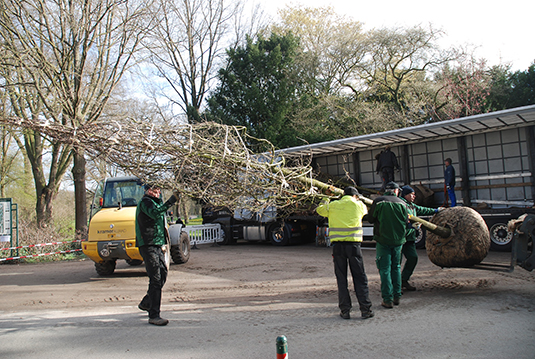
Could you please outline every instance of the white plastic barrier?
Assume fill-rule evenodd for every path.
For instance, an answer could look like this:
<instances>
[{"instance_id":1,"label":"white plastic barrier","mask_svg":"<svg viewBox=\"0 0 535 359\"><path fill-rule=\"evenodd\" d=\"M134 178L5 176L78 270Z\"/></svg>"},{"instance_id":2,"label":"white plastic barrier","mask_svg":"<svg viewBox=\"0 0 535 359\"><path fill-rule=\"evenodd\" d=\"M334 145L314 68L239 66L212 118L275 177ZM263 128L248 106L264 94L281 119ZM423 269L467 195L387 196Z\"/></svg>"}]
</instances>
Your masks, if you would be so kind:
<instances>
[{"instance_id":1,"label":"white plastic barrier","mask_svg":"<svg viewBox=\"0 0 535 359\"><path fill-rule=\"evenodd\" d=\"M221 228L221 224L217 223L212 224L194 225L182 227L182 231L188 233L191 245L210 243L218 242L222 242L224 239Z\"/></svg>"}]
</instances>

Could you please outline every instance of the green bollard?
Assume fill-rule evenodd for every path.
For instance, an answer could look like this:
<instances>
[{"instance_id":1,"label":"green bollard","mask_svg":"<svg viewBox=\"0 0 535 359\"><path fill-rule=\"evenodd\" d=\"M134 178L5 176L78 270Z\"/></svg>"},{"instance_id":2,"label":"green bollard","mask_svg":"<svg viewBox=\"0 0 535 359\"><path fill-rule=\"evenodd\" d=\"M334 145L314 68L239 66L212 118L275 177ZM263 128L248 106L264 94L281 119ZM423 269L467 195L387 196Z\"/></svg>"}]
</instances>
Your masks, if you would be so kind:
<instances>
[{"instance_id":1,"label":"green bollard","mask_svg":"<svg viewBox=\"0 0 535 359\"><path fill-rule=\"evenodd\" d=\"M288 351L287 338L283 335L277 337L276 341L277 351L277 359L288 359Z\"/></svg>"}]
</instances>

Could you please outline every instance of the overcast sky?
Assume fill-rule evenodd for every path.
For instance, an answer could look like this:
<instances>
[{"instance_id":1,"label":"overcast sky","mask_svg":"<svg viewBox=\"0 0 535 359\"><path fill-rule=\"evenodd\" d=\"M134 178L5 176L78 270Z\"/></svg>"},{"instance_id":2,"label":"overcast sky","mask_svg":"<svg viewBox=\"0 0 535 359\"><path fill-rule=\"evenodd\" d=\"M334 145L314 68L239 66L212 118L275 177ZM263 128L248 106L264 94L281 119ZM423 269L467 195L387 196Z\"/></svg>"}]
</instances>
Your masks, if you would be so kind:
<instances>
[{"instance_id":1,"label":"overcast sky","mask_svg":"<svg viewBox=\"0 0 535 359\"><path fill-rule=\"evenodd\" d=\"M363 23L366 29L384 27L426 25L430 24L447 32L442 46L470 44L477 47L476 54L478 58L484 58L488 60L488 65L511 64L513 70L525 71L535 59L535 49L534 28L535 0L512 0L500 2L473 0L430 1L416 0L397 1L391 0L374 1L350 0L309 0L305 1L285 0L257 0L269 15L276 16L277 9L290 5L305 4L311 7L320 7L333 6L338 13L347 15Z\"/></svg>"}]
</instances>

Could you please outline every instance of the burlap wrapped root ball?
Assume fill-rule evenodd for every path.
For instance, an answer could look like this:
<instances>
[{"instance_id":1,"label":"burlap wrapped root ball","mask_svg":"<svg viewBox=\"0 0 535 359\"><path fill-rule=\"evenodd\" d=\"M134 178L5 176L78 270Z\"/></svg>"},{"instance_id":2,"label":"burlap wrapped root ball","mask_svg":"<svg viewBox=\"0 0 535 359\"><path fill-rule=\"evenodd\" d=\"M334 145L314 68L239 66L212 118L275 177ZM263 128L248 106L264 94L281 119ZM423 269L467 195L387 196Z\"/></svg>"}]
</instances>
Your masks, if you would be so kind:
<instances>
[{"instance_id":1,"label":"burlap wrapped root ball","mask_svg":"<svg viewBox=\"0 0 535 359\"><path fill-rule=\"evenodd\" d=\"M451 236L447 238L443 238L428 231L427 233L426 246L427 254L431 262L441 267L469 267L479 263L486 257L490 248L490 237L488 227L480 214L471 208L465 207L452 207L444 210L438 213L432 218L431 222L439 226L451 228Z\"/></svg>"}]
</instances>

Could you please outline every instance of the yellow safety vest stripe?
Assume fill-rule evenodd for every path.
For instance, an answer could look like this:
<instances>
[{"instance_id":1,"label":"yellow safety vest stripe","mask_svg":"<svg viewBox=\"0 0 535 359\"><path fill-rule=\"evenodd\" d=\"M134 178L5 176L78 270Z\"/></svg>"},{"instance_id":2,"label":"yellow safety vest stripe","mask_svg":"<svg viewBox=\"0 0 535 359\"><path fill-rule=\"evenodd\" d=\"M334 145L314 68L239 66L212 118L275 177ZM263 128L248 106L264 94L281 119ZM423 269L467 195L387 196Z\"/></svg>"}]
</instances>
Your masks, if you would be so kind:
<instances>
[{"instance_id":1,"label":"yellow safety vest stripe","mask_svg":"<svg viewBox=\"0 0 535 359\"><path fill-rule=\"evenodd\" d=\"M363 234L361 233L357 233L346 235L334 235L330 233L329 235L329 239L330 237L331 241L333 241L338 238L362 238L363 236Z\"/></svg>"},{"instance_id":2,"label":"yellow safety vest stripe","mask_svg":"<svg viewBox=\"0 0 535 359\"><path fill-rule=\"evenodd\" d=\"M329 227L330 231L338 231L343 232L356 231L364 229L361 227L341 228L335 228Z\"/></svg>"}]
</instances>

